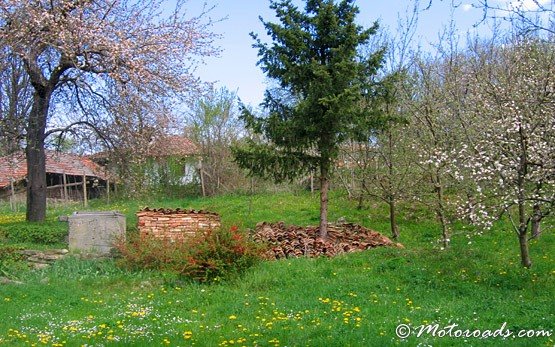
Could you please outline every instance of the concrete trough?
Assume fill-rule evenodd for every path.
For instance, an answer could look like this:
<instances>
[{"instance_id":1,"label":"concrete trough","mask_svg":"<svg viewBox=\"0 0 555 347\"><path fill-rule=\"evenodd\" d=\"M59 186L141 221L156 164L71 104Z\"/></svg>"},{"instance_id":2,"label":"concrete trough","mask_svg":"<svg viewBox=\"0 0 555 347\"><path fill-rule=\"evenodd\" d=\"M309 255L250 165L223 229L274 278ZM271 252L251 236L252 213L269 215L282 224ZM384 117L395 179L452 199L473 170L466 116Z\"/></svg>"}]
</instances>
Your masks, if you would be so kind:
<instances>
[{"instance_id":1,"label":"concrete trough","mask_svg":"<svg viewBox=\"0 0 555 347\"><path fill-rule=\"evenodd\" d=\"M76 212L68 217L69 229L69 251L90 254L94 254L100 256L110 256L112 253L114 241L125 237L126 225L126 221L125 216L120 213L113 211L101 211L99 212Z\"/></svg>"}]
</instances>

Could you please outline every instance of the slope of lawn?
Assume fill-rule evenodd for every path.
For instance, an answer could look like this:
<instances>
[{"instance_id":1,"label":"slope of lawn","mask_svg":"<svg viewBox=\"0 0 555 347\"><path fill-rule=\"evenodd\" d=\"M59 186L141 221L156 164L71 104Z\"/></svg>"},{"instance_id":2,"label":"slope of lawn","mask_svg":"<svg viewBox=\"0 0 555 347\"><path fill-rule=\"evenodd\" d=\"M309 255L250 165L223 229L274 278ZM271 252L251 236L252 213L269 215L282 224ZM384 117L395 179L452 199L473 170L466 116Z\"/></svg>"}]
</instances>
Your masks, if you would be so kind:
<instances>
[{"instance_id":1,"label":"slope of lawn","mask_svg":"<svg viewBox=\"0 0 555 347\"><path fill-rule=\"evenodd\" d=\"M296 259L261 263L238 278L222 283L204 285L185 282L171 275L151 272L132 273L118 268L112 261L79 260L69 257L46 270L18 273L16 278L24 284L0 285L0 345L137 346L163 345L180 346L385 346L393 345L474 346L553 346L555 342L555 236L548 232L530 246L534 266L529 270L520 268L517 237L503 223L481 236L470 236L457 226L450 250L441 250L437 242L440 229L426 212L406 206L400 219L402 249L383 248L329 259ZM142 206L203 208L221 213L225 225L238 225L247 229L262 221L282 221L301 225L318 224L318 198L309 194L280 193L275 195L229 196L206 199L124 202L107 205L97 202L90 209L118 209L128 216L128 229L135 226L134 212ZM372 204L360 211L341 194L335 193L330 200L330 221L343 217L348 221L359 223L388 235L387 213L384 205ZM552 333L551 337L507 338L454 337L465 330L500 330L504 333L535 329ZM22 215L3 212L0 218L0 230L21 225ZM405 324L415 331L408 339L400 339L395 332L398 324ZM49 210L49 223L54 226L57 215L71 212L71 208ZM417 336L419 325L438 324L437 330ZM452 337L444 336L441 329L453 324Z\"/></svg>"}]
</instances>

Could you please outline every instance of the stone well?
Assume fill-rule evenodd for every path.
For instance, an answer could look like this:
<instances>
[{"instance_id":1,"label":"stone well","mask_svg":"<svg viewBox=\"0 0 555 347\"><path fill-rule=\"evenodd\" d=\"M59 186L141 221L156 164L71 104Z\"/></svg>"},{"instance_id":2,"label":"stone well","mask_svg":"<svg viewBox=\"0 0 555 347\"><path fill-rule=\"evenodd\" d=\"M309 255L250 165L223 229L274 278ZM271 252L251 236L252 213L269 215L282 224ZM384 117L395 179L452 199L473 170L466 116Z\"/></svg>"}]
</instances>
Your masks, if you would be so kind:
<instances>
[{"instance_id":1,"label":"stone well","mask_svg":"<svg viewBox=\"0 0 555 347\"><path fill-rule=\"evenodd\" d=\"M218 214L201 210L163 209L151 209L147 207L136 214L138 218L138 227L141 237L152 237L174 241L180 241L188 237L194 236L199 232L217 229L221 226L221 219Z\"/></svg>"},{"instance_id":2,"label":"stone well","mask_svg":"<svg viewBox=\"0 0 555 347\"><path fill-rule=\"evenodd\" d=\"M68 217L69 227L69 251L77 251L83 253L93 253L102 256L110 255L113 249L113 245L115 241L125 238L126 224L125 216L115 211L96 211L94 212L76 212Z\"/></svg>"}]
</instances>

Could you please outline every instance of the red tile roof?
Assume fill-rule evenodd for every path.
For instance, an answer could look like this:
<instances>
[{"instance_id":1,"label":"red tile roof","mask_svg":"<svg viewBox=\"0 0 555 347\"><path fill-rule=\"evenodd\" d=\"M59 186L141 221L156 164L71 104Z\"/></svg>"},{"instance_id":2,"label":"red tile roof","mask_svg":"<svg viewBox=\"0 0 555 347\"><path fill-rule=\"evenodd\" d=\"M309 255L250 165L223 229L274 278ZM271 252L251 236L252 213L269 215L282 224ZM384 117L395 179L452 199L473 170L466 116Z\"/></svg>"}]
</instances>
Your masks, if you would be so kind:
<instances>
[{"instance_id":1,"label":"red tile roof","mask_svg":"<svg viewBox=\"0 0 555 347\"><path fill-rule=\"evenodd\" d=\"M169 135L158 139L152 142L148 149L148 155L152 157L162 157L173 156L184 157L193 156L199 154L199 150L197 146L190 140L182 136L176 135Z\"/></svg>"},{"instance_id":2,"label":"red tile roof","mask_svg":"<svg viewBox=\"0 0 555 347\"><path fill-rule=\"evenodd\" d=\"M167 135L152 141L146 146L146 156L153 158L162 158L171 156L184 158L199 155L200 151L197 145L187 138L177 135ZM91 159L96 162L100 162L110 157L110 151L101 151L88 156Z\"/></svg>"},{"instance_id":3,"label":"red tile roof","mask_svg":"<svg viewBox=\"0 0 555 347\"><path fill-rule=\"evenodd\" d=\"M46 151L46 173L52 173L79 176L83 175L97 177L103 179L107 178L106 174L101 167L88 158L70 154L53 151ZM24 152L18 152L11 155L0 158L0 188L9 186L11 180L18 181L24 179L27 175L27 168L25 154Z\"/></svg>"}]
</instances>

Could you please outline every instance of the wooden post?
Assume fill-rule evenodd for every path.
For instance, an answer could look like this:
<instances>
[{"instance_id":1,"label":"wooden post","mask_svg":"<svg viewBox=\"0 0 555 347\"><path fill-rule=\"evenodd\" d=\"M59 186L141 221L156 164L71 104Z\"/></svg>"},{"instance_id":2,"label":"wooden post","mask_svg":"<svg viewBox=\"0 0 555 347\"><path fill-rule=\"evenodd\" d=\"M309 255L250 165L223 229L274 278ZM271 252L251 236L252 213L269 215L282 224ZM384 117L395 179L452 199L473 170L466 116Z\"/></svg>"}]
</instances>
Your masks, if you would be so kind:
<instances>
[{"instance_id":1,"label":"wooden post","mask_svg":"<svg viewBox=\"0 0 555 347\"><path fill-rule=\"evenodd\" d=\"M310 177L310 184L311 194L314 194L314 174L315 173L311 172Z\"/></svg>"},{"instance_id":2,"label":"wooden post","mask_svg":"<svg viewBox=\"0 0 555 347\"><path fill-rule=\"evenodd\" d=\"M16 212L16 208L15 195L14 185L13 178L11 178L10 181L11 196L10 197L10 205L12 212Z\"/></svg>"},{"instance_id":3,"label":"wooden post","mask_svg":"<svg viewBox=\"0 0 555 347\"><path fill-rule=\"evenodd\" d=\"M63 176L63 196L64 202L66 202L67 204L68 198L67 181L67 177L64 171Z\"/></svg>"},{"instance_id":4,"label":"wooden post","mask_svg":"<svg viewBox=\"0 0 555 347\"><path fill-rule=\"evenodd\" d=\"M84 173L83 178L83 197L84 207L86 207L88 206L87 193L86 180L86 176Z\"/></svg>"},{"instance_id":5,"label":"wooden post","mask_svg":"<svg viewBox=\"0 0 555 347\"><path fill-rule=\"evenodd\" d=\"M203 171L202 158L200 158L199 163L199 170L201 183L202 195L204 197L206 196L205 187L204 176Z\"/></svg>"},{"instance_id":6,"label":"wooden post","mask_svg":"<svg viewBox=\"0 0 555 347\"><path fill-rule=\"evenodd\" d=\"M110 202L110 181L108 178L106 181L106 186L107 200L108 205Z\"/></svg>"}]
</instances>

